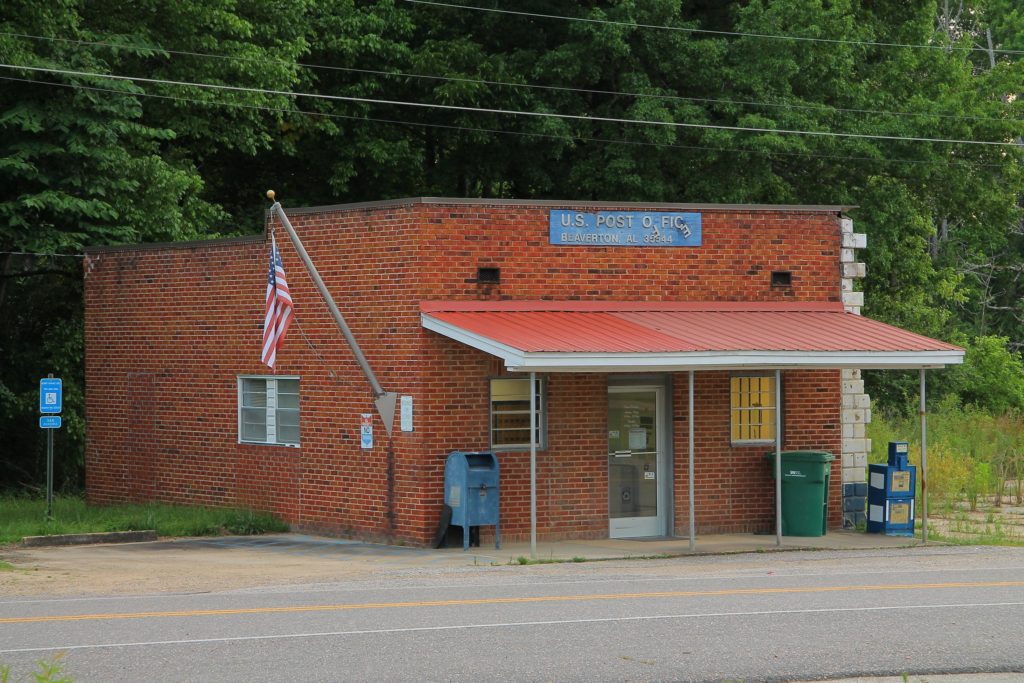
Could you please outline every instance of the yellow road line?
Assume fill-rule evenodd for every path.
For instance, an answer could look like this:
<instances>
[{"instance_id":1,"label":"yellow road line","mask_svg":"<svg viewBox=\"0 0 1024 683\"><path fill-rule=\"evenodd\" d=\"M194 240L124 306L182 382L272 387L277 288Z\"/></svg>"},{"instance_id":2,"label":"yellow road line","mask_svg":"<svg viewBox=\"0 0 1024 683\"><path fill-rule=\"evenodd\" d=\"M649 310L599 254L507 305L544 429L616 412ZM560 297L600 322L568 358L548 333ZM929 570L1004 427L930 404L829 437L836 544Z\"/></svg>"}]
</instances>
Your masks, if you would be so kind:
<instances>
[{"instance_id":1,"label":"yellow road line","mask_svg":"<svg viewBox=\"0 0 1024 683\"><path fill-rule=\"evenodd\" d=\"M551 602L582 602L596 600L615 600L752 595L873 591L895 591L961 588L1024 587L1024 581L1000 581L996 582L958 582L936 583L774 588L728 589L705 591L677 591L520 597L373 603L196 610L120 613L109 613L0 618L0 624L152 618L287 613L344 611L376 609L536 603Z\"/></svg>"}]
</instances>

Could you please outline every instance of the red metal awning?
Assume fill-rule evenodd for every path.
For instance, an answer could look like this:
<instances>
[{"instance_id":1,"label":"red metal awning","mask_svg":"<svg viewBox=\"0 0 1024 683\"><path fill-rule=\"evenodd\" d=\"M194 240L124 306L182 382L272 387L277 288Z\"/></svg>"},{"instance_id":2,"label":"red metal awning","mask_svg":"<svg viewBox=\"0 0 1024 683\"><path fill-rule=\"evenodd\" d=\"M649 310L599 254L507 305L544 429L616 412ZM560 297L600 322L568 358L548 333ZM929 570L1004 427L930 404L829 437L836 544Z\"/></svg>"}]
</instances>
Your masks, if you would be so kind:
<instances>
[{"instance_id":1,"label":"red metal awning","mask_svg":"<svg viewBox=\"0 0 1024 683\"><path fill-rule=\"evenodd\" d=\"M509 369L523 371L615 372L739 368L827 367L832 368L921 368L963 363L962 348L844 311L841 303L735 302L471 301L421 301L421 318L423 327L501 358Z\"/></svg>"}]
</instances>

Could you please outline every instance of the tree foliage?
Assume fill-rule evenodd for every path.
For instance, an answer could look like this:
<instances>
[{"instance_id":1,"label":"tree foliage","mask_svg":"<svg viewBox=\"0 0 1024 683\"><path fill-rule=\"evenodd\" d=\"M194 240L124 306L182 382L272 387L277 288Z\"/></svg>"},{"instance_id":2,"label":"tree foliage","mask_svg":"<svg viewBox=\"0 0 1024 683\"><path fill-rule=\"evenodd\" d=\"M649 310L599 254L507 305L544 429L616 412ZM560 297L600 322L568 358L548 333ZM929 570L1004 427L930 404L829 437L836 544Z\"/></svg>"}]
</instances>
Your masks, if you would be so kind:
<instances>
[{"instance_id":1,"label":"tree foliage","mask_svg":"<svg viewBox=\"0 0 1024 683\"><path fill-rule=\"evenodd\" d=\"M34 426L36 380L53 369L69 378L71 452L81 454L81 250L86 245L173 240L258 230L262 221L261 192L272 186L291 207L420 195L686 202L850 204L858 230L868 234L865 314L929 335L962 341L969 349L968 365L935 383L937 390L994 410L1018 404L1019 355L1024 345L1024 239L1020 145L964 145L955 139L1010 143L1024 136L1022 120L1024 16L1015 0L916 0L894 3L810 0L645 0L541 1L475 4L515 14L387 0L141 0L132 4L107 0L8 1L0 9L0 53L4 82L0 94L0 315L9 323L0 334L0 436L28 455L0 468L2 484L38 482L39 431ZM899 405L916 391L916 378L883 372L869 377L870 391L881 404ZM68 72L143 77L133 82Z\"/></svg>"}]
</instances>

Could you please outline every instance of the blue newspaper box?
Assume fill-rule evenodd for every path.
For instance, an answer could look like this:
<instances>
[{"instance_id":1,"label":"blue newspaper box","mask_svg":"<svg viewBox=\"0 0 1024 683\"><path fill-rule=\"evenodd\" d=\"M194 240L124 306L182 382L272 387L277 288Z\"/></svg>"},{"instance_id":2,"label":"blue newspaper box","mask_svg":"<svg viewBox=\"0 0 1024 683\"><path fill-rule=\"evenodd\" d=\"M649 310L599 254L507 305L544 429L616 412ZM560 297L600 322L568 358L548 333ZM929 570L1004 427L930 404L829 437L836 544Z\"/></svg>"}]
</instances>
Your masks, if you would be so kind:
<instances>
[{"instance_id":1,"label":"blue newspaper box","mask_svg":"<svg viewBox=\"0 0 1024 683\"><path fill-rule=\"evenodd\" d=\"M450 525L463 527L463 550L468 550L470 538L470 528L474 526L495 525L496 548L500 548L500 523L499 504L500 482L498 460L493 452L471 452L453 451L447 458L445 468L445 503L452 509Z\"/></svg>"},{"instance_id":2,"label":"blue newspaper box","mask_svg":"<svg viewBox=\"0 0 1024 683\"><path fill-rule=\"evenodd\" d=\"M889 442L888 464L869 464L868 511L867 531L894 536L914 536L915 511L916 467L908 464L908 444L904 442Z\"/></svg>"}]
</instances>

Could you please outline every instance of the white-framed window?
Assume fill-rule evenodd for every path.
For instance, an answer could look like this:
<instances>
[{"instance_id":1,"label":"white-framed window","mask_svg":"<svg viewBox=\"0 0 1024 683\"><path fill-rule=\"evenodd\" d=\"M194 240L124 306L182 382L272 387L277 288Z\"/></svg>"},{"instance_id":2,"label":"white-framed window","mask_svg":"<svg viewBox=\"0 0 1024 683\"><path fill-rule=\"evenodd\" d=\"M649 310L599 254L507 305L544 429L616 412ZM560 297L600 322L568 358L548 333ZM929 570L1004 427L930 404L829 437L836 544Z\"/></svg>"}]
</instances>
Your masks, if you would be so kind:
<instances>
[{"instance_id":1,"label":"white-framed window","mask_svg":"<svg viewBox=\"0 0 1024 683\"><path fill-rule=\"evenodd\" d=\"M743 374L730 377L730 404L731 440L733 444L775 443L776 413L775 374Z\"/></svg>"},{"instance_id":2,"label":"white-framed window","mask_svg":"<svg viewBox=\"0 0 1024 683\"><path fill-rule=\"evenodd\" d=\"M495 378L490 380L490 427L492 448L496 450L520 450L530 448L530 378ZM538 448L542 448L545 440L544 416L546 414L542 379L537 379L535 384L536 426L534 442Z\"/></svg>"},{"instance_id":3,"label":"white-framed window","mask_svg":"<svg viewBox=\"0 0 1024 683\"><path fill-rule=\"evenodd\" d=\"M238 381L238 419L239 441L245 443L258 443L299 446L299 378L279 376L239 376Z\"/></svg>"}]
</instances>

